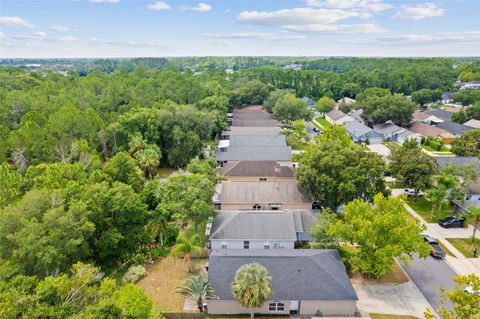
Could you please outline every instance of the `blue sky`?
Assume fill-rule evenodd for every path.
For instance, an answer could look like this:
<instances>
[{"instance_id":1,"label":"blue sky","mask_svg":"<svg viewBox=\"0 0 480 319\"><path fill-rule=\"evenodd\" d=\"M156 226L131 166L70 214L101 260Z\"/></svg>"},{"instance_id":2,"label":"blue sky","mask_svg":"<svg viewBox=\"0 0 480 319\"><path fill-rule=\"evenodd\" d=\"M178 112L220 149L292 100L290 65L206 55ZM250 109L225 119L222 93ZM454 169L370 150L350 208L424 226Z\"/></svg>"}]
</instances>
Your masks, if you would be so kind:
<instances>
[{"instance_id":1,"label":"blue sky","mask_svg":"<svg viewBox=\"0 0 480 319\"><path fill-rule=\"evenodd\" d=\"M308 0L294 1L272 0L165 1L121 0L0 0L0 57L106 57L267 55L312 56L480 56L480 0L417 1L385 0Z\"/></svg>"}]
</instances>

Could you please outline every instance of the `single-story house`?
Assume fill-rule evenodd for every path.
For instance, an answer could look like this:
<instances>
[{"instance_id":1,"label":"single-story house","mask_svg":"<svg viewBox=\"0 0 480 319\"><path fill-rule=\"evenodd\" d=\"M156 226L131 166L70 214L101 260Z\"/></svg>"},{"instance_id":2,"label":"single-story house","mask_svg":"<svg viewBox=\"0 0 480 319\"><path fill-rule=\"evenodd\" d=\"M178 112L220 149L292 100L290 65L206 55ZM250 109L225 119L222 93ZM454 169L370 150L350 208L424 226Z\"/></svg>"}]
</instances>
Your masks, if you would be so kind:
<instances>
[{"instance_id":1,"label":"single-story house","mask_svg":"<svg viewBox=\"0 0 480 319\"><path fill-rule=\"evenodd\" d=\"M234 117L232 121L232 127L274 127L278 125L277 121L273 119L238 119Z\"/></svg>"},{"instance_id":2,"label":"single-story house","mask_svg":"<svg viewBox=\"0 0 480 319\"><path fill-rule=\"evenodd\" d=\"M453 102L454 98L454 93L456 92L450 91L446 91L442 93L441 103L442 102L444 104L449 104Z\"/></svg>"},{"instance_id":3,"label":"single-story house","mask_svg":"<svg viewBox=\"0 0 480 319\"><path fill-rule=\"evenodd\" d=\"M275 135L235 135L230 137L229 144L230 147L287 147L285 136L286 135L279 134Z\"/></svg>"},{"instance_id":4,"label":"single-story house","mask_svg":"<svg viewBox=\"0 0 480 319\"><path fill-rule=\"evenodd\" d=\"M347 122L356 120L354 118L348 115L337 109L333 109L325 115L325 118L329 123L338 125L342 125Z\"/></svg>"},{"instance_id":5,"label":"single-story house","mask_svg":"<svg viewBox=\"0 0 480 319\"><path fill-rule=\"evenodd\" d=\"M405 131L399 134L398 134L396 142L400 144L402 144L406 141L411 139L415 139L420 146L421 140L421 135L414 132L410 130L406 129Z\"/></svg>"},{"instance_id":6,"label":"single-story house","mask_svg":"<svg viewBox=\"0 0 480 319\"><path fill-rule=\"evenodd\" d=\"M433 125L436 124L443 122L443 119L437 117L433 115L431 115L425 112L414 112L413 115L413 120L418 122L422 122L430 125L433 124Z\"/></svg>"},{"instance_id":7,"label":"single-story house","mask_svg":"<svg viewBox=\"0 0 480 319\"><path fill-rule=\"evenodd\" d=\"M282 166L274 161L239 161L241 162L227 163L223 166L222 174L228 181L286 181L290 180L292 181L296 180L293 169L287 166Z\"/></svg>"},{"instance_id":8,"label":"single-story house","mask_svg":"<svg viewBox=\"0 0 480 319\"><path fill-rule=\"evenodd\" d=\"M422 122L414 121L409 127L409 129L415 133L419 134L423 136L431 137L441 139L443 140L445 144L450 144L455 138L455 136L443 129L430 125L426 124Z\"/></svg>"},{"instance_id":9,"label":"single-story house","mask_svg":"<svg viewBox=\"0 0 480 319\"><path fill-rule=\"evenodd\" d=\"M436 127L443 129L455 136L458 137L462 135L466 132L472 130L473 130L473 128L462 124L456 123L452 121L448 120L445 120L445 121L436 125Z\"/></svg>"},{"instance_id":10,"label":"single-story house","mask_svg":"<svg viewBox=\"0 0 480 319\"><path fill-rule=\"evenodd\" d=\"M443 120L444 121L451 121L453 113L455 113L442 109L433 109L435 110L431 110L424 112L427 114L434 116Z\"/></svg>"},{"instance_id":11,"label":"single-story house","mask_svg":"<svg viewBox=\"0 0 480 319\"><path fill-rule=\"evenodd\" d=\"M344 265L337 250L329 249L275 249L269 250L214 250L210 255L208 270L208 279L214 290L215 297L207 301L208 313L214 315L250 314L250 309L245 308L238 303L232 294L231 285L239 268L245 264L258 263L266 268L272 279L272 298L259 308L255 309L254 313L285 315L314 315L319 311L323 316L338 317L354 316L356 309L357 295L350 282Z\"/></svg>"},{"instance_id":12,"label":"single-story house","mask_svg":"<svg viewBox=\"0 0 480 319\"><path fill-rule=\"evenodd\" d=\"M246 161L275 161L288 166L293 165L292 158L291 160L292 152L291 147L288 146L284 147L234 147L230 146L223 151L223 149L217 149L215 153L217 161L222 168L225 163L231 162Z\"/></svg>"},{"instance_id":13,"label":"single-story house","mask_svg":"<svg viewBox=\"0 0 480 319\"><path fill-rule=\"evenodd\" d=\"M220 200L222 210L277 210L296 209L307 210L312 209L312 201L308 195L300 188L296 181L225 181L220 184L222 184Z\"/></svg>"},{"instance_id":14,"label":"single-story house","mask_svg":"<svg viewBox=\"0 0 480 319\"><path fill-rule=\"evenodd\" d=\"M273 135L280 134L281 130L281 128L277 126L259 127L246 127L232 126L230 129L229 134L230 136L237 135Z\"/></svg>"},{"instance_id":15,"label":"single-story house","mask_svg":"<svg viewBox=\"0 0 480 319\"><path fill-rule=\"evenodd\" d=\"M357 109L349 112L349 115L355 119L357 121L361 123L365 124L365 121L362 116L363 112L363 109Z\"/></svg>"},{"instance_id":16,"label":"single-story house","mask_svg":"<svg viewBox=\"0 0 480 319\"><path fill-rule=\"evenodd\" d=\"M435 157L436 161L442 168L449 164L457 165L462 166L460 165L475 164L480 172L480 159L476 157L466 157L456 156L448 157L442 156L440 157ZM463 200L470 201L476 201L480 202L480 177L478 179L467 186L469 187L462 192L464 196Z\"/></svg>"},{"instance_id":17,"label":"single-story house","mask_svg":"<svg viewBox=\"0 0 480 319\"><path fill-rule=\"evenodd\" d=\"M344 104L348 105L352 105L356 103L356 100L348 97L344 97L336 101L337 105Z\"/></svg>"},{"instance_id":18,"label":"single-story house","mask_svg":"<svg viewBox=\"0 0 480 319\"><path fill-rule=\"evenodd\" d=\"M476 129L480 128L480 120L478 120L472 119L464 123L463 124L463 125L471 127L475 129Z\"/></svg>"},{"instance_id":19,"label":"single-story house","mask_svg":"<svg viewBox=\"0 0 480 319\"><path fill-rule=\"evenodd\" d=\"M317 219L316 215L310 211L251 211L247 212L231 211L222 211L217 214L213 220L207 225L205 234L209 241L209 249L217 250L218 249L295 249L295 243L312 241L312 238L308 231L313 225Z\"/></svg>"},{"instance_id":20,"label":"single-story house","mask_svg":"<svg viewBox=\"0 0 480 319\"><path fill-rule=\"evenodd\" d=\"M379 124L374 125L374 131L382 135L384 140L390 140L402 144L408 139L415 139L419 145L421 141L421 136L409 130L396 125L392 123L385 123Z\"/></svg>"},{"instance_id":21,"label":"single-story house","mask_svg":"<svg viewBox=\"0 0 480 319\"><path fill-rule=\"evenodd\" d=\"M358 143L363 142L367 142L371 144L378 144L383 142L382 136L369 127L359 122L355 121L352 121L344 123L345 130L346 128L347 133L351 135L353 142Z\"/></svg>"}]
</instances>

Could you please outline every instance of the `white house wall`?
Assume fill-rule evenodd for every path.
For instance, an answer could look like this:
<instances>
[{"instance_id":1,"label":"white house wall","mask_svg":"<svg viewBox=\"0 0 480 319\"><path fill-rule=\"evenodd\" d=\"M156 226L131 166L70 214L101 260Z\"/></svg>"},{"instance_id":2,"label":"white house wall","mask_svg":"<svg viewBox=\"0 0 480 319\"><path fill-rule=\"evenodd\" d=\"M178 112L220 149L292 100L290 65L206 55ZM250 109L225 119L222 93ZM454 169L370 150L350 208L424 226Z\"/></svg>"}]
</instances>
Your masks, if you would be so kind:
<instances>
[{"instance_id":1,"label":"white house wall","mask_svg":"<svg viewBox=\"0 0 480 319\"><path fill-rule=\"evenodd\" d=\"M255 241L249 240L249 249L265 249L264 246L266 242L270 243L270 249L294 249L294 241L271 241L259 240ZM244 240L223 240L211 239L211 249L217 250L218 249L222 249L222 243L227 243L227 249L244 249Z\"/></svg>"}]
</instances>

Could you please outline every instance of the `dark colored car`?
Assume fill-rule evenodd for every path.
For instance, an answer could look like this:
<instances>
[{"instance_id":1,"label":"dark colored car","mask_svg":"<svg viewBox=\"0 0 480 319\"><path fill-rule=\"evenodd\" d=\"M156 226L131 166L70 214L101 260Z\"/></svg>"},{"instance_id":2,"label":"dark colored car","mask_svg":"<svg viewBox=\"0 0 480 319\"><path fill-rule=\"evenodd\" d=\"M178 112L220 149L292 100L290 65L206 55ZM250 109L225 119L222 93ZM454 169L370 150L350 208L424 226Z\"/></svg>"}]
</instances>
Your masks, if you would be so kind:
<instances>
[{"instance_id":1,"label":"dark colored car","mask_svg":"<svg viewBox=\"0 0 480 319\"><path fill-rule=\"evenodd\" d=\"M321 131L316 127L313 127L313 131L318 133L319 132Z\"/></svg>"},{"instance_id":2,"label":"dark colored car","mask_svg":"<svg viewBox=\"0 0 480 319\"><path fill-rule=\"evenodd\" d=\"M438 221L438 223L441 227L448 228L463 228L466 220L464 217L452 216L450 217L443 218Z\"/></svg>"},{"instance_id":3,"label":"dark colored car","mask_svg":"<svg viewBox=\"0 0 480 319\"><path fill-rule=\"evenodd\" d=\"M432 249L430 253L431 256L435 258L445 258L446 254L445 252L440 246L437 240L434 238L428 235L422 234L422 236L426 242L430 245Z\"/></svg>"}]
</instances>

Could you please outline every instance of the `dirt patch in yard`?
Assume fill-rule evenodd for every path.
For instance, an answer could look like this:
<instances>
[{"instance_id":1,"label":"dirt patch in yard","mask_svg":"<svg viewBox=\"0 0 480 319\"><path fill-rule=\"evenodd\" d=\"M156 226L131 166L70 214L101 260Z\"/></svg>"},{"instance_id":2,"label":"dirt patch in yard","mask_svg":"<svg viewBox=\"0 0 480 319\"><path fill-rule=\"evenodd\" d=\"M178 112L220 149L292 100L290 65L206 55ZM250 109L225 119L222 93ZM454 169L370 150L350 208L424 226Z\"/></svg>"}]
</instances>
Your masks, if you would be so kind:
<instances>
[{"instance_id":1,"label":"dirt patch in yard","mask_svg":"<svg viewBox=\"0 0 480 319\"><path fill-rule=\"evenodd\" d=\"M381 278L377 279L368 277L359 272L354 273L350 275L350 279L353 284L374 285L395 284L399 284L408 282L409 280L407 276L403 270L397 262L395 262L387 273Z\"/></svg>"},{"instance_id":2,"label":"dirt patch in yard","mask_svg":"<svg viewBox=\"0 0 480 319\"><path fill-rule=\"evenodd\" d=\"M140 280L137 284L139 286L148 294L153 301L158 310L171 312L183 312L184 299L185 298L175 292L176 288L182 284L189 275L187 266L182 259L167 256L153 264L147 267L147 276ZM192 259L192 262L196 270L200 270L206 263L206 259Z\"/></svg>"}]
</instances>

